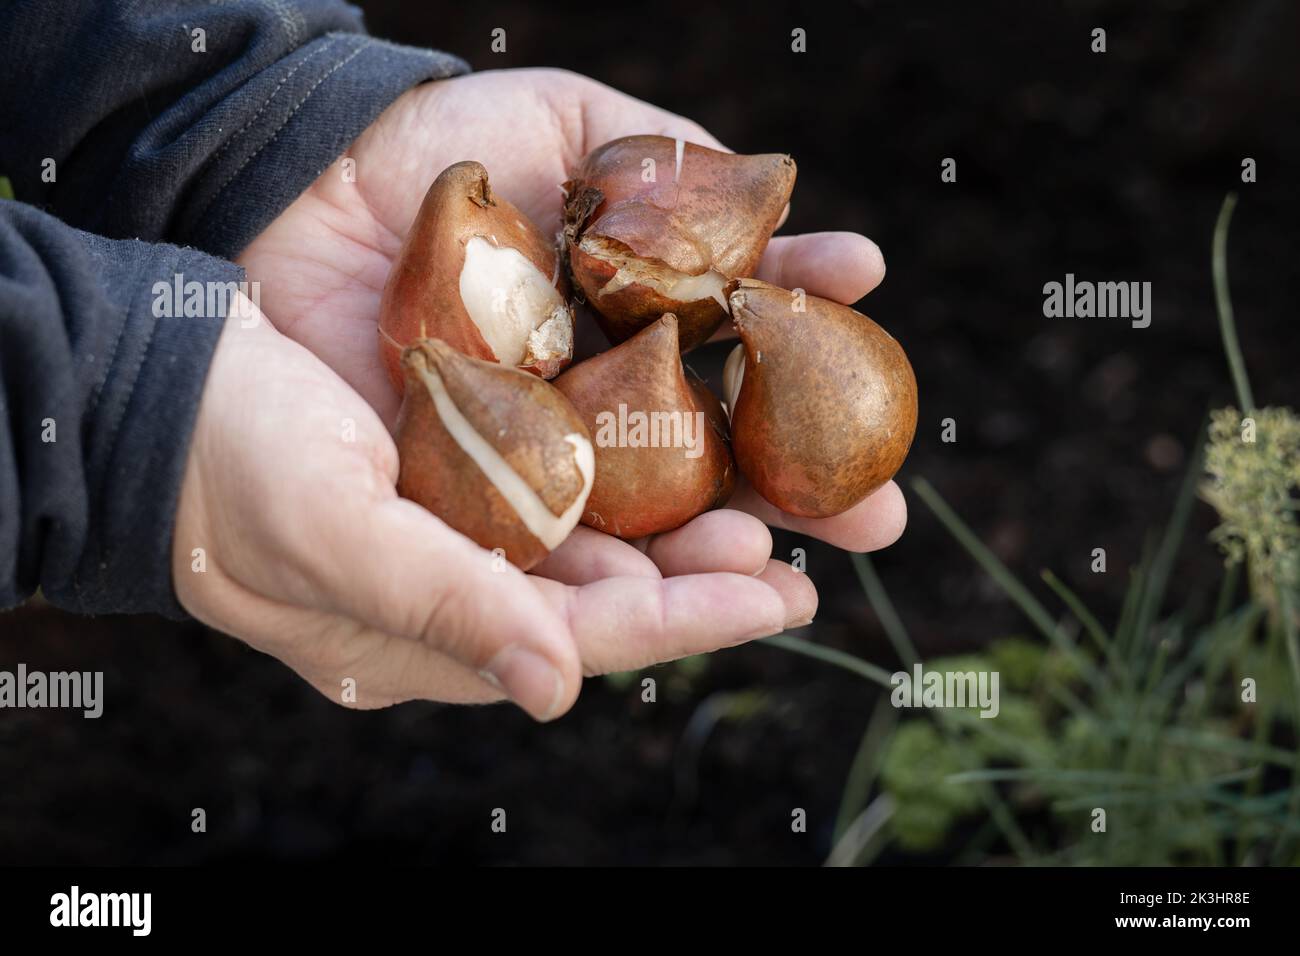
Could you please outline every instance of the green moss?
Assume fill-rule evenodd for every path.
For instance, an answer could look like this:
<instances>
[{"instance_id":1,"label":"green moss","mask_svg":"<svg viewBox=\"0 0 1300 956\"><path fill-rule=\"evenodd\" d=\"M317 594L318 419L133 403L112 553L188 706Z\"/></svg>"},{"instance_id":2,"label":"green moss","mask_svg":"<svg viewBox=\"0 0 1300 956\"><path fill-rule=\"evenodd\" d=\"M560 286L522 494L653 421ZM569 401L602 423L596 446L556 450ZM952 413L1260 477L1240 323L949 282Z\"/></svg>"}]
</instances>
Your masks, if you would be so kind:
<instances>
[{"instance_id":1,"label":"green moss","mask_svg":"<svg viewBox=\"0 0 1300 956\"><path fill-rule=\"evenodd\" d=\"M960 816L975 810L979 804L979 793L972 784L948 782L948 777L971 768L969 760L935 728L927 718L903 721L893 736L883 758L881 774L882 787L896 799L896 810L891 824L902 845L912 850L925 850L938 845L954 821Z\"/></svg>"}]
</instances>

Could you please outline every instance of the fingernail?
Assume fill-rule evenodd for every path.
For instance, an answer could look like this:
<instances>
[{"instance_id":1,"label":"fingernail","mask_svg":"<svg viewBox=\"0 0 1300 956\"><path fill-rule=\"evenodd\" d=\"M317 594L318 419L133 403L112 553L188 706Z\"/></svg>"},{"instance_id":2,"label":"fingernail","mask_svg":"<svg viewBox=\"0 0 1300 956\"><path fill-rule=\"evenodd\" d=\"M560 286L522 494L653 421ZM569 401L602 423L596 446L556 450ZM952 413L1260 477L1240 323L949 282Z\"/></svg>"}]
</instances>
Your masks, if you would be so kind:
<instances>
[{"instance_id":1,"label":"fingernail","mask_svg":"<svg viewBox=\"0 0 1300 956\"><path fill-rule=\"evenodd\" d=\"M814 618L808 616L808 618L789 623L786 629L789 630L805 627L813 623Z\"/></svg>"},{"instance_id":2,"label":"fingernail","mask_svg":"<svg viewBox=\"0 0 1300 956\"><path fill-rule=\"evenodd\" d=\"M539 721L549 721L558 715L564 696L564 685L559 671L545 658L530 649L517 645L511 645L498 652L485 668L482 677L502 689L511 700Z\"/></svg>"}]
</instances>

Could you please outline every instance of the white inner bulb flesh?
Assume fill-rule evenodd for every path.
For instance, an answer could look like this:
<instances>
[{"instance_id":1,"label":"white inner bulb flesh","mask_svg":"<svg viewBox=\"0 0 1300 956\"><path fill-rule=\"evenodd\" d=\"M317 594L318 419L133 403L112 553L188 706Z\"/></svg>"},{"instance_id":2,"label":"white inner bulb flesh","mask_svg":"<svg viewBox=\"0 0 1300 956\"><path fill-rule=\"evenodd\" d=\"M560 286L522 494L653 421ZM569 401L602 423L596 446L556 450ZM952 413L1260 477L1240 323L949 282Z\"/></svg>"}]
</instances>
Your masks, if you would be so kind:
<instances>
[{"instance_id":1,"label":"white inner bulb flesh","mask_svg":"<svg viewBox=\"0 0 1300 956\"><path fill-rule=\"evenodd\" d=\"M510 365L529 365L556 358L566 359L572 356L573 328L572 312L552 281L517 249L497 245L483 237L475 236L466 243L464 264L459 279L459 293L468 314L499 363Z\"/></svg>"},{"instance_id":2,"label":"white inner bulb flesh","mask_svg":"<svg viewBox=\"0 0 1300 956\"><path fill-rule=\"evenodd\" d=\"M579 493L560 516L555 515L531 486L470 423L455 404L437 372L426 366L420 369L420 376L428 391L440 420L450 435L513 509L529 532L549 551L559 546L578 523L594 482L595 464L594 448L588 438L578 433L567 434L564 439L573 448L573 459L583 483Z\"/></svg>"},{"instance_id":3,"label":"white inner bulb flesh","mask_svg":"<svg viewBox=\"0 0 1300 956\"><path fill-rule=\"evenodd\" d=\"M615 275L597 292L600 297L617 292L633 284L640 284L678 302L691 302L713 298L724 309L728 308L724 290L729 278L713 269L698 275L691 275L674 270L662 264L651 263L617 250L610 242L594 236L587 236L580 241L580 248L586 253L600 259L615 268Z\"/></svg>"},{"instance_id":4,"label":"white inner bulb flesh","mask_svg":"<svg viewBox=\"0 0 1300 956\"><path fill-rule=\"evenodd\" d=\"M737 344L728 357L724 365L723 376L723 391L729 420L733 419L736 405L743 383L745 372L745 348L743 344Z\"/></svg>"}]
</instances>

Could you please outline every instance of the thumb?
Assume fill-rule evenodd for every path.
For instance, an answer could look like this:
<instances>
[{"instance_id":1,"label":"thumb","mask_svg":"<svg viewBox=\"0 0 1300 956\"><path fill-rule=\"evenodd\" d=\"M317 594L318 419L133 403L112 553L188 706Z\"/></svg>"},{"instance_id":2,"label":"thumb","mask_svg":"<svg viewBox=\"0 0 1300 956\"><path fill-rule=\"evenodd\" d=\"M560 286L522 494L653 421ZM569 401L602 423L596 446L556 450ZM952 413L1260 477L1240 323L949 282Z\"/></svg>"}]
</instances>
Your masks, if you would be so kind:
<instances>
[{"instance_id":1,"label":"thumb","mask_svg":"<svg viewBox=\"0 0 1300 956\"><path fill-rule=\"evenodd\" d=\"M421 507L395 496L375 503L360 517L354 512L341 522L330 548L338 560L327 560L333 580L322 581L325 599L340 613L383 632L419 641L477 672L537 720L550 720L569 710L578 695L582 678L580 661L572 634L555 609L521 571L460 535Z\"/></svg>"}]
</instances>

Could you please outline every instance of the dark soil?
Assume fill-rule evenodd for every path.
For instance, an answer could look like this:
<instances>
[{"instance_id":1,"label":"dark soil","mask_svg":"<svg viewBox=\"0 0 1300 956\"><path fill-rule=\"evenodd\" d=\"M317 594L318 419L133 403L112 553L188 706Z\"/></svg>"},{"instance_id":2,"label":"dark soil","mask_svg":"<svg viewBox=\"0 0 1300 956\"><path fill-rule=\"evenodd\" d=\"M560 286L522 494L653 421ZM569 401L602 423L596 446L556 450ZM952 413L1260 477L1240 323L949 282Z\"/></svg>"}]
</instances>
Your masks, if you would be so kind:
<instances>
[{"instance_id":1,"label":"dark soil","mask_svg":"<svg viewBox=\"0 0 1300 956\"><path fill-rule=\"evenodd\" d=\"M1300 7L1282 0L1241 3L868 3L810 15L801 4L746 4L738 14L700 3L550 5L366 3L372 33L459 52L478 69L542 64L575 69L699 120L737 151L791 151L801 171L787 231L853 229L875 237L889 258L889 278L861 306L903 341L917 371L921 397L920 431L901 480L924 475L1027 582L1051 566L1110 620L1146 535L1163 523L1204 411L1233 399L1216 325L1209 265L1210 232L1225 191L1241 191L1229 249L1234 301L1255 393L1262 402L1300 407L1297 349ZM33 606L0 618L0 667L104 669L107 703L100 721L47 710L0 713L0 862L166 862L364 860L430 863L817 863L824 858L841 785L877 692L858 678L770 647L752 646L715 654L701 674L661 667L659 703L641 704L638 686L592 680L572 715L542 728L505 706L463 710L419 703L361 715L328 704L278 663L199 626L144 617L85 620ZM923 653L973 648L1025 625L911 493L910 531L875 563ZM803 546L823 604L809 636L892 667L895 660L842 552L779 533L778 554ZM1041 286L1070 272L1082 279L1152 282L1154 303L1150 329L1113 319L1044 319ZM1201 597L1220 573L1207 508L1199 506L1170 601ZM750 719L720 722L694 757L682 741L689 720L713 694L758 690L767 704ZM1092 548L1107 548L1109 573L1088 573ZM1089 52L1092 28L1108 30L1108 54ZM506 27L508 53L490 53L491 30ZM808 53L790 53L792 28L807 29ZM1258 161L1258 183L1240 183L1242 158ZM208 833L190 833L193 807L207 809ZM958 182L940 182L942 158L958 160ZM808 811L808 833L791 833L792 809ZM958 442L940 442L941 420L956 419ZM507 810L507 833L491 832L493 808ZM716 373L719 351L694 364Z\"/></svg>"}]
</instances>

